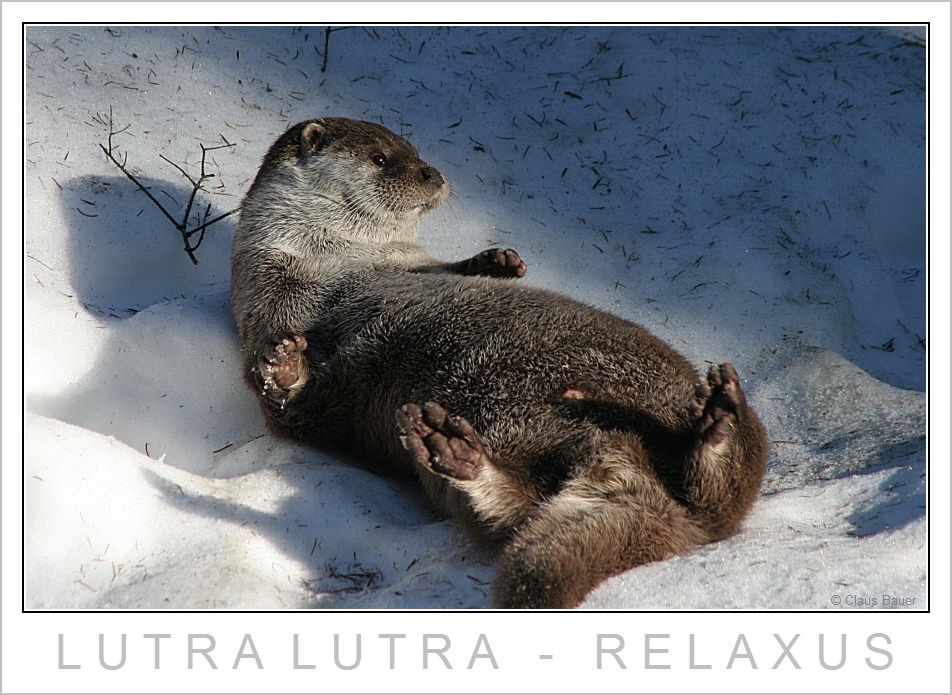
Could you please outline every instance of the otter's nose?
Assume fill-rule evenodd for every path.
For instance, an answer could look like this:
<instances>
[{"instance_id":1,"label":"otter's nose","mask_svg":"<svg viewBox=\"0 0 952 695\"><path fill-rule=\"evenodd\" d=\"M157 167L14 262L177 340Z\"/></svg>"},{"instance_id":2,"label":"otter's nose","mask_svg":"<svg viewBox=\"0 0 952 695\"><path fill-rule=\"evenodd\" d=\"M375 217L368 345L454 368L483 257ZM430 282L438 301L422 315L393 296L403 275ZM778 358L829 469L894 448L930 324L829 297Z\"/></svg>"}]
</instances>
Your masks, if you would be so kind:
<instances>
[{"instance_id":1,"label":"otter's nose","mask_svg":"<svg viewBox=\"0 0 952 695\"><path fill-rule=\"evenodd\" d=\"M421 168L420 172L422 179L426 182L437 187L444 185L444 180L440 172L436 169L429 166Z\"/></svg>"}]
</instances>

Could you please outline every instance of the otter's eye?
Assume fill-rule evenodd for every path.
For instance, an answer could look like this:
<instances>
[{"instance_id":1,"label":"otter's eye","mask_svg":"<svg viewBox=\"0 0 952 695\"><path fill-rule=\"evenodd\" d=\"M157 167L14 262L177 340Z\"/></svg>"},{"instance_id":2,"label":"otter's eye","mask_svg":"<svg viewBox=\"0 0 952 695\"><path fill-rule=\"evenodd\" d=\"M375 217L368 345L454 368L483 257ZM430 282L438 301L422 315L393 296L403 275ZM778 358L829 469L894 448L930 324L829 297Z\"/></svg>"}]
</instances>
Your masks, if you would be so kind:
<instances>
[{"instance_id":1,"label":"otter's eye","mask_svg":"<svg viewBox=\"0 0 952 695\"><path fill-rule=\"evenodd\" d=\"M379 167L384 167L387 163L387 159L385 155L379 153L371 156L371 161Z\"/></svg>"}]
</instances>

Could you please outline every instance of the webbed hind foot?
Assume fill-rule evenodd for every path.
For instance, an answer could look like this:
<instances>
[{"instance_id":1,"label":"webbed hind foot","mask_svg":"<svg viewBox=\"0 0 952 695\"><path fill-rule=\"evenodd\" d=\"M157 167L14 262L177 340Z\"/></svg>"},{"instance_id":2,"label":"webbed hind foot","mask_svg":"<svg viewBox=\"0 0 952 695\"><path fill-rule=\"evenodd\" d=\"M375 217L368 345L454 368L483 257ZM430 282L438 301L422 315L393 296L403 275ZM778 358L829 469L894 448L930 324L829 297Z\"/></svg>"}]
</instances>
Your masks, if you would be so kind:
<instances>
[{"instance_id":1,"label":"webbed hind foot","mask_svg":"<svg viewBox=\"0 0 952 695\"><path fill-rule=\"evenodd\" d=\"M420 406L411 403L403 406L396 413L397 427L402 445L412 456L417 463L434 473L453 480L466 481L474 480L487 459L485 450L471 423L463 417L448 414L438 403L428 402Z\"/></svg>"},{"instance_id":2,"label":"webbed hind foot","mask_svg":"<svg viewBox=\"0 0 952 695\"><path fill-rule=\"evenodd\" d=\"M253 368L255 381L260 389L260 395L283 404L289 399L306 383L309 371L304 352L307 348L307 341L302 335L288 334L273 334L264 339L262 346L255 353L256 360Z\"/></svg>"},{"instance_id":3,"label":"webbed hind foot","mask_svg":"<svg viewBox=\"0 0 952 695\"><path fill-rule=\"evenodd\" d=\"M710 367L707 378L698 380L695 389L695 398L691 405L691 413L695 420L694 428L704 443L717 446L727 440L732 434L740 413L747 408L746 399L740 387L738 374L730 363L725 362L719 365L715 364Z\"/></svg>"}]
</instances>

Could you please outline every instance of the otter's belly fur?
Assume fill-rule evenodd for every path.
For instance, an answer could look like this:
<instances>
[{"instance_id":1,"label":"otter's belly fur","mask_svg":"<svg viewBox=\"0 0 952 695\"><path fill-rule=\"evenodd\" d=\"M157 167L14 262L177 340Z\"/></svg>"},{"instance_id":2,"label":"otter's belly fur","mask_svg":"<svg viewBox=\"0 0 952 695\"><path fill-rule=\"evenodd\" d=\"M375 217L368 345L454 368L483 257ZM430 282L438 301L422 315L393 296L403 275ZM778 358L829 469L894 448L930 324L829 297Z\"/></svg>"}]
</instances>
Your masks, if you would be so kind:
<instances>
[{"instance_id":1,"label":"otter's belly fur","mask_svg":"<svg viewBox=\"0 0 952 695\"><path fill-rule=\"evenodd\" d=\"M682 356L639 326L545 290L479 278L463 278L395 272L389 275L378 273L368 281L343 279L342 286L355 289L350 297L328 287L331 300L320 308L314 330L304 333L324 364L313 364L314 400L339 413L346 401L349 421L338 444L361 449L361 453L402 460L389 416L404 403L438 402L450 411L468 418L488 446L506 462L523 450L535 452L555 447L571 433L602 425L657 436L664 432L687 437L691 431L690 407L698 375Z\"/></svg>"}]
</instances>

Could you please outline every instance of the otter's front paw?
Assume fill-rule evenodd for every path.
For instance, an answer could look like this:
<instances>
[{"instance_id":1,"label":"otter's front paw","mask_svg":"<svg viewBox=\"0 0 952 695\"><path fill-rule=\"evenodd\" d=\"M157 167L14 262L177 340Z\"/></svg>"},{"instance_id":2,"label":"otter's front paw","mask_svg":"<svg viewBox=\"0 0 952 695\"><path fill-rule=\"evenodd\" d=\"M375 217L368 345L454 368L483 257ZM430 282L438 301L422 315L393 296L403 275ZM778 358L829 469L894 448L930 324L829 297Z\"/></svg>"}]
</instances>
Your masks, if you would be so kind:
<instances>
[{"instance_id":1,"label":"otter's front paw","mask_svg":"<svg viewBox=\"0 0 952 695\"><path fill-rule=\"evenodd\" d=\"M464 481L475 479L486 458L485 450L471 423L463 417L450 415L437 403L427 402L422 407L415 404L406 404L396 412L397 428L402 445L413 457L417 463L432 472L447 478Z\"/></svg>"},{"instance_id":2,"label":"otter's front paw","mask_svg":"<svg viewBox=\"0 0 952 695\"><path fill-rule=\"evenodd\" d=\"M468 261L465 273L469 275L478 275L503 278L520 278L526 275L526 266L516 251L509 249L491 248L475 256Z\"/></svg>"},{"instance_id":3,"label":"otter's front paw","mask_svg":"<svg viewBox=\"0 0 952 695\"><path fill-rule=\"evenodd\" d=\"M307 347L307 341L303 336L292 334L273 334L266 338L256 354L255 370L262 396L267 396L284 401L295 391L307 383L308 369L304 351Z\"/></svg>"}]
</instances>

